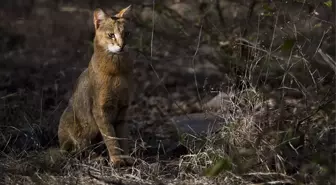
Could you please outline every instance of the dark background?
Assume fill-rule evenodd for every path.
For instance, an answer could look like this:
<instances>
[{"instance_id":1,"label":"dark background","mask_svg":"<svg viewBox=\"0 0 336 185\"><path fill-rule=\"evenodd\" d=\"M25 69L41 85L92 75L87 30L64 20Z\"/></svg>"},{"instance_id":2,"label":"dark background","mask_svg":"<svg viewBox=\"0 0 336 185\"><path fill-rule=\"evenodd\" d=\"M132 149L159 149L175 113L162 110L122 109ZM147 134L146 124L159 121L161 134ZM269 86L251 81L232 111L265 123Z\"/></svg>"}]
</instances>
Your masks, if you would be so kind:
<instances>
[{"instance_id":1,"label":"dark background","mask_svg":"<svg viewBox=\"0 0 336 185\"><path fill-rule=\"evenodd\" d=\"M132 3L131 27L131 37L128 45L135 62L136 92L129 119L133 141L141 140L150 144L155 151L158 147L158 138L168 145L171 140L169 121L172 117L205 111L204 105L220 91L235 97L231 100L236 108L219 109L211 110L235 125L252 115L255 121L252 129L245 125L245 136L236 137L251 138L257 135L274 138L273 132L290 132L291 138L302 138L297 144L302 149L294 152L281 147L273 153L260 146L252 146L256 149L251 159L265 159L273 171L286 173L290 176L307 168L296 180L303 182L320 182L319 178L329 182L334 182L335 168L330 166L330 161L334 161L335 147L334 123L335 117L335 17L333 6L328 5L328 1L271 1L241 0L237 1L225 0L181 0L145 1L127 0L123 1L99 0L1 0L0 5L0 147L1 168L6 172L4 177L16 180L21 172L8 170L12 164L9 159L15 159L16 164L22 164L19 160L27 160L37 152L45 151L51 147L57 147L57 129L59 118L66 105L74 83L81 72L87 66L93 52L92 43L94 32L92 13L95 8L99 7L112 14ZM284 165L279 168L271 157L261 156L257 152L283 156ZM239 174L247 172L251 169L263 171L263 167L252 165L241 169L237 167L232 172ZM237 141L226 140L225 146L243 146L249 148L244 140ZM217 154L232 157L232 149ZM143 153L137 157L144 159L154 154ZM236 133L243 128L238 126L229 133ZM274 102L271 109L262 103ZM208 167L212 165L202 163L194 166ZM263 110L254 111L261 102ZM154 11L154 25L153 22L153 2L155 2ZM239 166L233 157L233 163ZM306 174L310 178L303 178Z\"/></svg>"}]
</instances>

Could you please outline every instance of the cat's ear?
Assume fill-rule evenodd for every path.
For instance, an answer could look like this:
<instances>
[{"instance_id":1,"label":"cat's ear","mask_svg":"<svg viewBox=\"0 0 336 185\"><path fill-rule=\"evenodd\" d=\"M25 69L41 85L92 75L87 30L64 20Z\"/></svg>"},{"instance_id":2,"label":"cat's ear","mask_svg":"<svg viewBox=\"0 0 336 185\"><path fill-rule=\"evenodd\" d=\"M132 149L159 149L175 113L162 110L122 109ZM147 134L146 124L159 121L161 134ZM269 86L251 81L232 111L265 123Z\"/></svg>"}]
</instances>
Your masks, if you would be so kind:
<instances>
[{"instance_id":1,"label":"cat's ear","mask_svg":"<svg viewBox=\"0 0 336 185\"><path fill-rule=\"evenodd\" d=\"M124 18L128 16L130 12L131 8L131 5L129 5L129 6L123 9L118 13L115 15L115 17L120 18Z\"/></svg>"},{"instance_id":2,"label":"cat's ear","mask_svg":"<svg viewBox=\"0 0 336 185\"><path fill-rule=\"evenodd\" d=\"M98 8L96 9L95 9L93 18L94 20L94 24L96 31L99 27L101 22L107 18L108 17L107 15L102 9Z\"/></svg>"}]
</instances>

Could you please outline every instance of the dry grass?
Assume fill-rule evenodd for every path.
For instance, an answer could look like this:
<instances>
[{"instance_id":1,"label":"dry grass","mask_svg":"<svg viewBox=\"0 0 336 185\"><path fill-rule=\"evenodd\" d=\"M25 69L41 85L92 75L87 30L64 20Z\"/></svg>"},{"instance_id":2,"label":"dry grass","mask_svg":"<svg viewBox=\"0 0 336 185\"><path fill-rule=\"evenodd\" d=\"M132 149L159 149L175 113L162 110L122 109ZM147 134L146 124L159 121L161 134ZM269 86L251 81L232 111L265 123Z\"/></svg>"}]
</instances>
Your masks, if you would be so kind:
<instances>
[{"instance_id":1,"label":"dry grass","mask_svg":"<svg viewBox=\"0 0 336 185\"><path fill-rule=\"evenodd\" d=\"M132 107L134 114L129 122L132 132L133 157L137 160L133 166L115 169L103 159L80 159L77 155L69 156L58 151L56 133L59 117L66 104L69 89L84 66L78 61L88 61L90 57L89 36L93 30L87 30L89 13L84 1L80 4L70 3L47 15L53 26L44 28L42 37L22 32L26 30L40 31L34 24L45 24L46 20L39 17L27 17L26 24L17 23L10 26L7 31L24 37L28 40L22 45L6 48L8 41L0 39L1 64L7 64L0 71L0 183L11 184L313 184L335 184L335 143L335 35L333 19L314 14L332 11L322 3L307 1L289 5L278 2L267 3L251 0L247 7L243 2L218 1L192 4L185 2L197 14L180 14L183 9L169 8L170 3L144 4L134 1L135 7L133 48L138 52L135 72L138 78L139 93ZM222 118L221 129L202 135L175 135L167 122L171 117L193 112L210 112ZM224 95L217 109L207 110L204 105L212 91L219 91ZM83 25L78 26L78 32L70 33L67 38L64 31L56 28L72 29L73 25L62 19L71 17ZM2 29L14 19L7 9L0 9L6 21L0 24ZM177 141L181 144L181 154L174 155L166 150ZM34 41L49 49L31 50L36 46ZM306 12L312 5L314 12ZM42 39L49 39L48 43L38 41ZM110 2L101 1L111 7ZM68 42L77 48L70 48ZM234 17L237 12L242 15Z\"/></svg>"}]
</instances>

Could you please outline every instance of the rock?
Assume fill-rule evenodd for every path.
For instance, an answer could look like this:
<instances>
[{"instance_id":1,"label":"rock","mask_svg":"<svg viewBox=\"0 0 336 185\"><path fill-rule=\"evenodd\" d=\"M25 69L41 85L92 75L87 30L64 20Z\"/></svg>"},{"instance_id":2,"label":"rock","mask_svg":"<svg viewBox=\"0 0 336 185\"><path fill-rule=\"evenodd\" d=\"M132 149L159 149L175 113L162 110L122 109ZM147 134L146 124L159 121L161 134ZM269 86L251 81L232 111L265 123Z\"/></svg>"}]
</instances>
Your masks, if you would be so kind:
<instances>
[{"instance_id":1,"label":"rock","mask_svg":"<svg viewBox=\"0 0 336 185\"><path fill-rule=\"evenodd\" d=\"M209 131L211 132L219 130L221 127L221 123L225 120L215 115L208 113L194 113L192 114L184 115L171 118L172 123L174 124L179 134L184 134L199 135L208 133Z\"/></svg>"},{"instance_id":2,"label":"rock","mask_svg":"<svg viewBox=\"0 0 336 185\"><path fill-rule=\"evenodd\" d=\"M206 109L210 109L216 111L221 109L221 110L230 108L232 105L231 103L232 95L223 92L219 92L218 95L213 98L206 103L205 104L204 106Z\"/></svg>"},{"instance_id":3,"label":"rock","mask_svg":"<svg viewBox=\"0 0 336 185\"><path fill-rule=\"evenodd\" d=\"M198 140L203 137L199 136L205 135L209 133L218 131L221 127L221 123L223 123L223 119L219 117L209 113L192 113L194 114L189 114L175 117L171 118L172 125L177 131L172 135L170 141L169 139L169 144L164 144L165 151L165 155L170 157L177 158L183 155L188 154L190 150L198 149L203 147L205 140ZM185 139L180 140L181 136ZM194 143L191 147L190 143Z\"/></svg>"}]
</instances>

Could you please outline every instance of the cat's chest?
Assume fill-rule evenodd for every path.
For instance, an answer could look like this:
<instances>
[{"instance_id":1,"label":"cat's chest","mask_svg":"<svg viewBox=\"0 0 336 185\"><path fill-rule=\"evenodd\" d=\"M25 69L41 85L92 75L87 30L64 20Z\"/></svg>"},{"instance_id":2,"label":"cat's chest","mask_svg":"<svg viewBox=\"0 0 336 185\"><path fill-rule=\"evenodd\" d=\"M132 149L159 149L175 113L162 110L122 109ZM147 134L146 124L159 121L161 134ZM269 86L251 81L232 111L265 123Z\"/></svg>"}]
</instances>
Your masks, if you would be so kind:
<instances>
[{"instance_id":1,"label":"cat's chest","mask_svg":"<svg viewBox=\"0 0 336 185\"><path fill-rule=\"evenodd\" d=\"M122 76L118 76L114 77L104 78L99 78L97 82L98 86L98 89L101 91L106 91L112 93L120 93L123 91L127 90L129 87L129 82L127 78Z\"/></svg>"},{"instance_id":2,"label":"cat's chest","mask_svg":"<svg viewBox=\"0 0 336 185\"><path fill-rule=\"evenodd\" d=\"M127 78L118 76L119 77L115 77L108 79L110 80L102 80L99 82L99 86L96 90L99 92L95 92L102 98L101 102L102 101L108 104L117 102L121 101L126 103L128 100L130 96L131 92L131 85Z\"/></svg>"}]
</instances>

